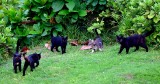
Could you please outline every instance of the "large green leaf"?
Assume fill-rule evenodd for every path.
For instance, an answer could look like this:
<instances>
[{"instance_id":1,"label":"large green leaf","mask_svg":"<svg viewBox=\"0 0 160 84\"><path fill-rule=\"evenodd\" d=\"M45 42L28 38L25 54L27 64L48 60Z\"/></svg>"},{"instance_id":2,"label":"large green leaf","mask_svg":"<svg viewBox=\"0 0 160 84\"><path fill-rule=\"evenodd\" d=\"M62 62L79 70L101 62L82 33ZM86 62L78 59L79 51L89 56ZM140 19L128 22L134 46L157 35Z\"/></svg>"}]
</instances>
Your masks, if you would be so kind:
<instances>
[{"instance_id":1,"label":"large green leaf","mask_svg":"<svg viewBox=\"0 0 160 84\"><path fill-rule=\"evenodd\" d=\"M16 15L16 11L17 13L16 9L12 8L10 8L8 12L10 18L14 18Z\"/></svg>"},{"instance_id":2,"label":"large green leaf","mask_svg":"<svg viewBox=\"0 0 160 84\"><path fill-rule=\"evenodd\" d=\"M94 0L87 0L86 3L88 5Z\"/></svg>"},{"instance_id":3,"label":"large green leaf","mask_svg":"<svg viewBox=\"0 0 160 84\"><path fill-rule=\"evenodd\" d=\"M62 9L64 5L64 1L62 0L56 0L58 1L54 1L52 4L53 11L56 12Z\"/></svg>"},{"instance_id":4,"label":"large green leaf","mask_svg":"<svg viewBox=\"0 0 160 84\"><path fill-rule=\"evenodd\" d=\"M38 3L41 3L41 0L34 0Z\"/></svg>"},{"instance_id":5,"label":"large green leaf","mask_svg":"<svg viewBox=\"0 0 160 84\"><path fill-rule=\"evenodd\" d=\"M24 11L23 13L25 17L26 16L29 14L29 9L25 10Z\"/></svg>"},{"instance_id":6,"label":"large green leaf","mask_svg":"<svg viewBox=\"0 0 160 84\"><path fill-rule=\"evenodd\" d=\"M5 26L6 23L4 22L6 21L0 20L0 28Z\"/></svg>"},{"instance_id":7,"label":"large green leaf","mask_svg":"<svg viewBox=\"0 0 160 84\"><path fill-rule=\"evenodd\" d=\"M49 14L49 18L52 18L55 14L56 13L52 11L50 15Z\"/></svg>"},{"instance_id":8,"label":"large green leaf","mask_svg":"<svg viewBox=\"0 0 160 84\"><path fill-rule=\"evenodd\" d=\"M23 8L28 9L29 9L31 4L30 0L25 0L24 3Z\"/></svg>"},{"instance_id":9,"label":"large green leaf","mask_svg":"<svg viewBox=\"0 0 160 84\"><path fill-rule=\"evenodd\" d=\"M71 19L71 23L75 23L78 19L78 14L76 13L77 14L73 14Z\"/></svg>"},{"instance_id":10,"label":"large green leaf","mask_svg":"<svg viewBox=\"0 0 160 84\"><path fill-rule=\"evenodd\" d=\"M105 0L99 0L99 4L101 5L105 5L107 1Z\"/></svg>"},{"instance_id":11,"label":"large green leaf","mask_svg":"<svg viewBox=\"0 0 160 84\"><path fill-rule=\"evenodd\" d=\"M60 10L58 14L61 15L65 15L69 14L69 11L67 10Z\"/></svg>"},{"instance_id":12,"label":"large green leaf","mask_svg":"<svg viewBox=\"0 0 160 84\"><path fill-rule=\"evenodd\" d=\"M0 6L0 10L2 10L3 6L1 4Z\"/></svg>"},{"instance_id":13,"label":"large green leaf","mask_svg":"<svg viewBox=\"0 0 160 84\"><path fill-rule=\"evenodd\" d=\"M153 19L154 22L157 23L160 21L160 16L156 15Z\"/></svg>"},{"instance_id":14,"label":"large green leaf","mask_svg":"<svg viewBox=\"0 0 160 84\"><path fill-rule=\"evenodd\" d=\"M75 2L73 1L68 2L70 3L66 3L66 5L70 12L71 11L72 11L75 6Z\"/></svg>"},{"instance_id":15,"label":"large green leaf","mask_svg":"<svg viewBox=\"0 0 160 84\"><path fill-rule=\"evenodd\" d=\"M148 16L149 19L152 19L155 15L153 10L151 10L149 15Z\"/></svg>"},{"instance_id":16,"label":"large green leaf","mask_svg":"<svg viewBox=\"0 0 160 84\"><path fill-rule=\"evenodd\" d=\"M150 13L149 9L148 11L147 9L144 15L149 15Z\"/></svg>"},{"instance_id":17,"label":"large green leaf","mask_svg":"<svg viewBox=\"0 0 160 84\"><path fill-rule=\"evenodd\" d=\"M38 31L40 28L40 23L36 24L34 24L33 27L34 30Z\"/></svg>"},{"instance_id":18,"label":"large green leaf","mask_svg":"<svg viewBox=\"0 0 160 84\"><path fill-rule=\"evenodd\" d=\"M143 1L147 4L145 5L152 6L152 0L145 0Z\"/></svg>"},{"instance_id":19,"label":"large green leaf","mask_svg":"<svg viewBox=\"0 0 160 84\"><path fill-rule=\"evenodd\" d=\"M38 16L36 16L32 18L34 19L32 20L40 20L42 19Z\"/></svg>"},{"instance_id":20,"label":"large green leaf","mask_svg":"<svg viewBox=\"0 0 160 84\"><path fill-rule=\"evenodd\" d=\"M157 39L157 40L160 44L160 39L158 38Z\"/></svg>"},{"instance_id":21,"label":"large green leaf","mask_svg":"<svg viewBox=\"0 0 160 84\"><path fill-rule=\"evenodd\" d=\"M154 11L158 13L160 10L160 3L155 3L152 7Z\"/></svg>"},{"instance_id":22,"label":"large green leaf","mask_svg":"<svg viewBox=\"0 0 160 84\"><path fill-rule=\"evenodd\" d=\"M62 32L63 26L60 24L56 24L55 26L57 31L60 32Z\"/></svg>"},{"instance_id":23,"label":"large green leaf","mask_svg":"<svg viewBox=\"0 0 160 84\"><path fill-rule=\"evenodd\" d=\"M36 34L39 34L39 32L34 30L30 30L29 34L34 34L32 35Z\"/></svg>"},{"instance_id":24,"label":"large green leaf","mask_svg":"<svg viewBox=\"0 0 160 84\"><path fill-rule=\"evenodd\" d=\"M53 36L57 36L58 32L57 31L53 31Z\"/></svg>"},{"instance_id":25,"label":"large green leaf","mask_svg":"<svg viewBox=\"0 0 160 84\"><path fill-rule=\"evenodd\" d=\"M40 35L42 36L46 36L47 34L47 30L46 30Z\"/></svg>"},{"instance_id":26,"label":"large green leaf","mask_svg":"<svg viewBox=\"0 0 160 84\"><path fill-rule=\"evenodd\" d=\"M139 2L139 5L144 8L146 8L147 7L145 3L143 2Z\"/></svg>"},{"instance_id":27,"label":"large green leaf","mask_svg":"<svg viewBox=\"0 0 160 84\"><path fill-rule=\"evenodd\" d=\"M7 37L3 36L0 32L0 43L6 43L6 41Z\"/></svg>"},{"instance_id":28,"label":"large green leaf","mask_svg":"<svg viewBox=\"0 0 160 84\"><path fill-rule=\"evenodd\" d=\"M48 1L46 0L35 0L36 2L41 4L42 5L43 5Z\"/></svg>"},{"instance_id":29,"label":"large green leaf","mask_svg":"<svg viewBox=\"0 0 160 84\"><path fill-rule=\"evenodd\" d=\"M25 32L25 30L24 29L17 27L16 28L14 31L15 34L19 36L26 36L28 34L23 32Z\"/></svg>"},{"instance_id":30,"label":"large green leaf","mask_svg":"<svg viewBox=\"0 0 160 84\"><path fill-rule=\"evenodd\" d=\"M78 12L79 16L86 16L87 14L86 10L79 10Z\"/></svg>"},{"instance_id":31,"label":"large green leaf","mask_svg":"<svg viewBox=\"0 0 160 84\"><path fill-rule=\"evenodd\" d=\"M0 12L0 19L4 17L4 14Z\"/></svg>"},{"instance_id":32,"label":"large green leaf","mask_svg":"<svg viewBox=\"0 0 160 84\"><path fill-rule=\"evenodd\" d=\"M64 0L67 2L74 1L72 0Z\"/></svg>"},{"instance_id":33,"label":"large green leaf","mask_svg":"<svg viewBox=\"0 0 160 84\"><path fill-rule=\"evenodd\" d=\"M35 12L40 12L40 9L37 7L33 7L31 10Z\"/></svg>"},{"instance_id":34,"label":"large green leaf","mask_svg":"<svg viewBox=\"0 0 160 84\"><path fill-rule=\"evenodd\" d=\"M98 0L94 0L92 3L92 6L96 6L98 4Z\"/></svg>"},{"instance_id":35,"label":"large green leaf","mask_svg":"<svg viewBox=\"0 0 160 84\"><path fill-rule=\"evenodd\" d=\"M46 22L48 18L49 19L48 17L50 17L45 13L42 15L41 16L42 21Z\"/></svg>"},{"instance_id":36,"label":"large green leaf","mask_svg":"<svg viewBox=\"0 0 160 84\"><path fill-rule=\"evenodd\" d=\"M58 15L55 17L56 22L59 23L63 20L62 16Z\"/></svg>"}]
</instances>

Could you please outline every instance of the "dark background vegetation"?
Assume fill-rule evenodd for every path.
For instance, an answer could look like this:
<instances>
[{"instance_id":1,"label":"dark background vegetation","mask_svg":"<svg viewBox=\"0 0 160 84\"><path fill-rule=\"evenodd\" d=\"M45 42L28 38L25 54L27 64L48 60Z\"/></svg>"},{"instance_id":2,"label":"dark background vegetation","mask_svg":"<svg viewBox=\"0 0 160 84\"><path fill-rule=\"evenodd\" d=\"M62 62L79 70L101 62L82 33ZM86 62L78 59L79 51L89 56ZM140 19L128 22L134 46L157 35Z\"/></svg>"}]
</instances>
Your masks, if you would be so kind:
<instances>
[{"instance_id":1,"label":"dark background vegetation","mask_svg":"<svg viewBox=\"0 0 160 84\"><path fill-rule=\"evenodd\" d=\"M151 28L150 24L153 23L156 28L155 32L150 36L147 39L148 44L154 48L160 48L160 26L159 22L160 18L160 2L157 0L1 0L0 3L0 63L10 57L12 57L12 54L15 50L16 42L18 38L23 38L23 43L20 45L35 46L46 41L49 41L50 37L50 31L52 27L55 27L54 35L64 35L69 37L69 39L79 39L79 41L85 41L89 39L94 37L96 35L89 29L99 28L101 33L100 33L103 40L106 45L110 45L115 43L116 35L123 34L121 35L128 36L132 34L136 33L140 34L150 30Z\"/></svg>"}]
</instances>

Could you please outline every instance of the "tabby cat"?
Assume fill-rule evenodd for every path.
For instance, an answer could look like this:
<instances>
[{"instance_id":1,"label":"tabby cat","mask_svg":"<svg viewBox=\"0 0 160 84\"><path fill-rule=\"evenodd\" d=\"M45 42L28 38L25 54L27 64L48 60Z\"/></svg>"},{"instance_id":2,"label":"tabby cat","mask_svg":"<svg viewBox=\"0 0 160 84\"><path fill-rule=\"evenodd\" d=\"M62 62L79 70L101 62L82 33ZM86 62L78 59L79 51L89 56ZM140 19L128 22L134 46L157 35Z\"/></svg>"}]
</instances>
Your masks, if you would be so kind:
<instances>
[{"instance_id":1,"label":"tabby cat","mask_svg":"<svg viewBox=\"0 0 160 84\"><path fill-rule=\"evenodd\" d=\"M97 28L94 29L94 30L96 34L96 38L93 40L90 39L88 45L91 46L92 52L92 53L98 50L101 51L102 51L103 45L103 44L102 40L97 31Z\"/></svg>"}]
</instances>

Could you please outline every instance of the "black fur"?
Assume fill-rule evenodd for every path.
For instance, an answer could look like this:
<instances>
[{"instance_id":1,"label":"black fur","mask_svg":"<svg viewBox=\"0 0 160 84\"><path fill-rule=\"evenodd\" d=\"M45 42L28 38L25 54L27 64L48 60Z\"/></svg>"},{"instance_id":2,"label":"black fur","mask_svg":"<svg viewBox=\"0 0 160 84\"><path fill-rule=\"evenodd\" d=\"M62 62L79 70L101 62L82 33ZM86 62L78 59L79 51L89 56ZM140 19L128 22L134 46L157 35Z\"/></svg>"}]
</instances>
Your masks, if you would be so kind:
<instances>
[{"instance_id":1,"label":"black fur","mask_svg":"<svg viewBox=\"0 0 160 84\"><path fill-rule=\"evenodd\" d=\"M19 53L20 40L18 38L17 42L16 51L13 56L13 62L14 72L17 73L17 68L18 66L20 73L21 71L21 53Z\"/></svg>"},{"instance_id":2,"label":"black fur","mask_svg":"<svg viewBox=\"0 0 160 84\"><path fill-rule=\"evenodd\" d=\"M41 54L33 53L35 54L32 54L27 57L24 56L25 61L23 69L23 76L25 76L25 72L28 66L30 66L32 72L34 68L35 70L35 66L36 67L38 67L40 58L41 58ZM35 65L36 62L36 66Z\"/></svg>"},{"instance_id":3,"label":"black fur","mask_svg":"<svg viewBox=\"0 0 160 84\"><path fill-rule=\"evenodd\" d=\"M66 53L66 49L68 37L58 36L55 37L55 35L54 37L52 33L54 29L53 27L51 30L51 51L53 52L54 47L55 48L57 52L61 52L58 50L59 45L61 48L62 54Z\"/></svg>"},{"instance_id":4,"label":"black fur","mask_svg":"<svg viewBox=\"0 0 160 84\"><path fill-rule=\"evenodd\" d=\"M121 53L122 52L125 47L126 49L126 53L128 54L130 47L136 47L135 51L139 49L139 46L145 48L147 53L148 51L148 46L147 48L145 37L149 36L150 35L154 32L155 28L152 24L151 27L152 25L152 29L149 31L145 33L140 35L136 34L133 35L125 38L126 37L121 36L117 36L117 42L120 43L121 47L120 45L120 49L118 53Z\"/></svg>"}]
</instances>

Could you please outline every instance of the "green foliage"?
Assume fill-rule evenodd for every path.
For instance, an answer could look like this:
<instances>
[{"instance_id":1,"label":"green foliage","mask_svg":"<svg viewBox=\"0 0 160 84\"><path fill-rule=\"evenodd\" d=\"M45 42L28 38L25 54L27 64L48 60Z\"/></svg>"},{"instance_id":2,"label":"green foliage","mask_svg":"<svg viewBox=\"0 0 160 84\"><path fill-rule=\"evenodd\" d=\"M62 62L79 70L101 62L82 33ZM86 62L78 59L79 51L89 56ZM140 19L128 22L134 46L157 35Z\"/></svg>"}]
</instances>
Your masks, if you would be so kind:
<instances>
[{"instance_id":1,"label":"green foliage","mask_svg":"<svg viewBox=\"0 0 160 84\"><path fill-rule=\"evenodd\" d=\"M110 0L110 1L108 0L107 9L101 13L100 14L99 16L105 18L106 16L106 18L110 17L114 19L113 23L116 22L118 23L118 31L115 33L117 34L132 35L130 34L136 33L141 34L147 31L151 30L151 26L149 26L153 23L156 28L155 32L150 36L151 37L146 39L149 41L146 41L150 43L148 44L156 44L156 46L160 45L159 31L160 31L159 25L160 17L160 13L159 15L160 9L159 11L160 4L159 6L160 2L159 1L147 0L128 0L126 1L122 0L118 0L114 1Z\"/></svg>"},{"instance_id":2,"label":"green foliage","mask_svg":"<svg viewBox=\"0 0 160 84\"><path fill-rule=\"evenodd\" d=\"M97 20L94 24L93 22L92 25L88 28L86 29L90 32L93 33L94 31L92 30L96 28L98 33L101 34L101 30L105 29L103 28L104 24L104 21L100 20L102 21L99 21L98 17Z\"/></svg>"},{"instance_id":3,"label":"green foliage","mask_svg":"<svg viewBox=\"0 0 160 84\"><path fill-rule=\"evenodd\" d=\"M60 11L63 7L65 2L62 0L56 0L58 1L54 1L52 4L53 11L56 12Z\"/></svg>"},{"instance_id":4,"label":"green foliage","mask_svg":"<svg viewBox=\"0 0 160 84\"><path fill-rule=\"evenodd\" d=\"M97 11L105 9L105 6L107 2L107 0L86 0L86 3L88 7L88 10L92 10L92 11L96 10Z\"/></svg>"},{"instance_id":5,"label":"green foliage","mask_svg":"<svg viewBox=\"0 0 160 84\"><path fill-rule=\"evenodd\" d=\"M81 21L82 24L86 18L84 18L87 14L87 10L93 9L92 10L92 11L96 9L97 8L102 8L100 7L103 5L107 2L104 0L96 1L96 0L88 2L89 1L73 0L1 0L0 5L0 30L1 31L0 35L1 43L5 43L6 47L7 46L12 46L13 49L15 46L15 41L17 40L11 40L14 38L26 37L26 39L24 39L24 43L27 44L31 43L31 38L44 37L49 35L50 33L50 31L53 26L57 28L56 29L53 33L55 35L56 35L60 32L64 32L63 30L70 27L66 27L72 25L77 25L78 20L82 20ZM11 45L10 44L9 42L11 42L14 41ZM9 31L6 33L5 29L6 30ZM101 5L101 6L100 6L97 5ZM14 47L13 45L14 43Z\"/></svg>"},{"instance_id":6,"label":"green foliage","mask_svg":"<svg viewBox=\"0 0 160 84\"><path fill-rule=\"evenodd\" d=\"M12 28L16 28L18 26L13 25L16 23L21 21L22 15L22 11L21 9L17 10L17 5L18 1L7 0L6 2L6 0L2 0L2 4L3 3L0 7L0 58L1 62L7 59L12 56L13 51L12 51L15 46L17 39L15 38L13 33L16 33L12 31Z\"/></svg>"},{"instance_id":7,"label":"green foliage","mask_svg":"<svg viewBox=\"0 0 160 84\"><path fill-rule=\"evenodd\" d=\"M58 28L63 30L65 28L61 28L66 26L62 26L63 23L63 25L68 23L66 23L67 21L69 24L76 23L79 18L79 17L83 17L87 15L85 7L81 7L81 4L79 0L75 0L75 1L70 0L64 1L66 0L50 1L46 2L44 1L43 3L41 1L37 0L35 1L37 2L30 0L32 1L26 2L29 0L25 0L24 3L24 5L22 7L25 9L23 10L28 10L30 11L26 11L26 15L27 17L32 19L38 21L39 26L40 30L38 33L34 31L32 31L32 34L37 34L37 35L41 34L41 36L45 36L49 34L48 32L51 31L47 28L49 27L53 27L54 26ZM56 32L63 32L61 31L53 31ZM38 3L42 3L41 5ZM60 26L56 26L58 25L62 25ZM83 4L82 6L84 6ZM31 7L32 5L32 9Z\"/></svg>"}]
</instances>

